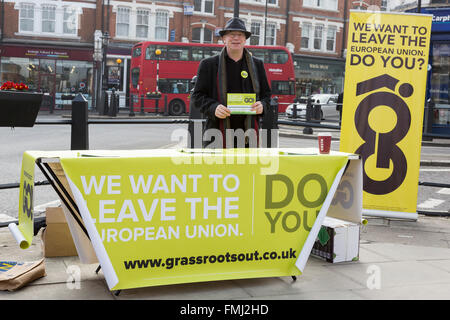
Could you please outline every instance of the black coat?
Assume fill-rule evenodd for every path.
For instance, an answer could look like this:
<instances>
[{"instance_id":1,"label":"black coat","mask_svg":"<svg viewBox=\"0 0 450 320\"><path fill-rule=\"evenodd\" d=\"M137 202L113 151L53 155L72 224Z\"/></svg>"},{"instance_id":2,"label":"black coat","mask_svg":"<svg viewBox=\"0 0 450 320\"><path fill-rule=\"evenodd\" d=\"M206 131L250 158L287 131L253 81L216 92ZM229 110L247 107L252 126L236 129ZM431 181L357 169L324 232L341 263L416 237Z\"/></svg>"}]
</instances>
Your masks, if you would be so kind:
<instances>
[{"instance_id":1,"label":"black coat","mask_svg":"<svg viewBox=\"0 0 450 320\"><path fill-rule=\"evenodd\" d=\"M227 93L225 73L225 47L220 54L215 56L203 59L200 63L198 70L196 83L191 97L192 101L191 107L198 108L206 120L205 130L213 128L221 130L224 136L224 130L229 128L229 121L226 119L220 119L215 116L215 110L219 104L227 105L226 100ZM262 115L247 115L246 123L248 127L258 130L260 127L260 122L263 115L269 113L271 92L267 79L263 61L251 55L248 50L244 49L244 56L249 70L249 74L253 88L248 91L256 93L256 101L261 101L264 110ZM249 128L241 128L245 130Z\"/></svg>"}]
</instances>

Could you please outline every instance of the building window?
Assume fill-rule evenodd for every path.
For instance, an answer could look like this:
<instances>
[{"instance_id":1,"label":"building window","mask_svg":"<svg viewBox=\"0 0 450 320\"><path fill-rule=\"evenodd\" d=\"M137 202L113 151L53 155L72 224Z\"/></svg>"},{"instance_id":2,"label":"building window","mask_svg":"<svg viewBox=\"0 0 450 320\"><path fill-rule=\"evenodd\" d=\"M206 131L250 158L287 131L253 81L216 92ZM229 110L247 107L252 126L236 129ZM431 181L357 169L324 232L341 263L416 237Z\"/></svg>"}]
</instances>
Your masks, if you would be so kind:
<instances>
[{"instance_id":1,"label":"building window","mask_svg":"<svg viewBox=\"0 0 450 320\"><path fill-rule=\"evenodd\" d=\"M313 48L316 50L321 50L322 48L322 42L323 26L321 25L316 25L314 29L314 43Z\"/></svg>"},{"instance_id":2,"label":"building window","mask_svg":"<svg viewBox=\"0 0 450 320\"><path fill-rule=\"evenodd\" d=\"M119 7L117 11L116 35L119 36L128 37L129 35L130 14L130 9L128 8Z\"/></svg>"},{"instance_id":3,"label":"building window","mask_svg":"<svg viewBox=\"0 0 450 320\"><path fill-rule=\"evenodd\" d=\"M300 47L303 49L309 49L310 45L309 44L312 27L312 25L308 23L303 23L302 25L301 40Z\"/></svg>"},{"instance_id":4,"label":"building window","mask_svg":"<svg viewBox=\"0 0 450 320\"><path fill-rule=\"evenodd\" d=\"M167 41L168 37L168 13L164 11L157 11L156 13L155 26L155 38L156 40L160 40Z\"/></svg>"},{"instance_id":5,"label":"building window","mask_svg":"<svg viewBox=\"0 0 450 320\"><path fill-rule=\"evenodd\" d=\"M331 10L337 10L337 0L303 0L303 6L308 7L324 9Z\"/></svg>"},{"instance_id":6,"label":"building window","mask_svg":"<svg viewBox=\"0 0 450 320\"><path fill-rule=\"evenodd\" d=\"M265 45L275 45L276 41L276 25L274 24L267 24L266 29L266 38L265 36L266 41Z\"/></svg>"},{"instance_id":7,"label":"building window","mask_svg":"<svg viewBox=\"0 0 450 320\"><path fill-rule=\"evenodd\" d=\"M448 4L449 2L449 0L431 0L430 3L433 4Z\"/></svg>"},{"instance_id":8,"label":"building window","mask_svg":"<svg viewBox=\"0 0 450 320\"><path fill-rule=\"evenodd\" d=\"M38 83L39 81L39 60L37 59L20 58L12 57L1 57L0 78L1 83L8 81L18 82L22 82L28 85L30 90L34 91L39 89Z\"/></svg>"},{"instance_id":9,"label":"building window","mask_svg":"<svg viewBox=\"0 0 450 320\"><path fill-rule=\"evenodd\" d=\"M326 50L329 51L335 51L336 29L335 27L328 27L327 31Z\"/></svg>"},{"instance_id":10,"label":"building window","mask_svg":"<svg viewBox=\"0 0 450 320\"><path fill-rule=\"evenodd\" d=\"M213 13L214 11L214 1L212 0L194 0L194 11L198 12L207 13Z\"/></svg>"},{"instance_id":11,"label":"building window","mask_svg":"<svg viewBox=\"0 0 450 320\"><path fill-rule=\"evenodd\" d=\"M56 7L54 6L43 6L42 9L42 32L54 33L55 31L55 17Z\"/></svg>"},{"instance_id":12,"label":"building window","mask_svg":"<svg viewBox=\"0 0 450 320\"><path fill-rule=\"evenodd\" d=\"M193 29L192 38L192 42L199 43L213 43L213 32L210 30L206 28L195 28Z\"/></svg>"},{"instance_id":13,"label":"building window","mask_svg":"<svg viewBox=\"0 0 450 320\"><path fill-rule=\"evenodd\" d=\"M20 15L19 30L22 31L33 31L34 27L34 5L32 4L28 4L22 3L20 7Z\"/></svg>"},{"instance_id":14,"label":"building window","mask_svg":"<svg viewBox=\"0 0 450 320\"><path fill-rule=\"evenodd\" d=\"M245 0L240 2L247 2L254 3L265 4L266 2L266 0ZM268 4L277 5L277 0L267 0L267 2Z\"/></svg>"},{"instance_id":15,"label":"building window","mask_svg":"<svg viewBox=\"0 0 450 320\"><path fill-rule=\"evenodd\" d=\"M77 30L77 23L76 19L77 19L76 11L74 8L64 7L63 12L63 33L66 34L76 34Z\"/></svg>"},{"instance_id":16,"label":"building window","mask_svg":"<svg viewBox=\"0 0 450 320\"><path fill-rule=\"evenodd\" d=\"M250 45L260 45L261 27L261 22L254 21L252 22L251 23L251 32L252 34L250 38Z\"/></svg>"},{"instance_id":17,"label":"building window","mask_svg":"<svg viewBox=\"0 0 450 320\"><path fill-rule=\"evenodd\" d=\"M137 11L136 32L136 37L139 38L147 38L148 36L149 22L149 11L147 10L138 9Z\"/></svg>"}]
</instances>

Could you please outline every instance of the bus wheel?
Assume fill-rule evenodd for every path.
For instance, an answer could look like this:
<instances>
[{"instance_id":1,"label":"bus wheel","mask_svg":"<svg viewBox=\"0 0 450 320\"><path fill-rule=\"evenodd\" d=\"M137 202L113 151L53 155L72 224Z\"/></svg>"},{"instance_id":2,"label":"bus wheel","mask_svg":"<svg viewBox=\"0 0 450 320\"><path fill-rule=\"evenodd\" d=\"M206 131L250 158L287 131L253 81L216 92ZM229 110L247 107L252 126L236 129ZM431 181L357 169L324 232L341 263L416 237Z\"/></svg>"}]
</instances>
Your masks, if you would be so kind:
<instances>
[{"instance_id":1,"label":"bus wheel","mask_svg":"<svg viewBox=\"0 0 450 320\"><path fill-rule=\"evenodd\" d=\"M169 105L169 111L170 115L178 116L184 113L185 107L184 102L178 99L174 99L176 100L172 100Z\"/></svg>"}]
</instances>

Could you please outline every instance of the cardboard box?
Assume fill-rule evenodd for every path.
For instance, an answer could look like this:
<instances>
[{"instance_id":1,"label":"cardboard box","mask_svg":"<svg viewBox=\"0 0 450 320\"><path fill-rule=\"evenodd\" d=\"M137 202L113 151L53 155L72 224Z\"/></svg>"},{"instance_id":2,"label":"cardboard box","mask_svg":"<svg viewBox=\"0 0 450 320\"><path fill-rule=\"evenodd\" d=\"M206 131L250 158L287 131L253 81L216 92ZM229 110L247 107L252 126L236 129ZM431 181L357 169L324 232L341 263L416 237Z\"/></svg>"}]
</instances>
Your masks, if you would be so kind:
<instances>
[{"instance_id":1,"label":"cardboard box","mask_svg":"<svg viewBox=\"0 0 450 320\"><path fill-rule=\"evenodd\" d=\"M65 218L63 210L61 207L48 207L46 210L46 223L47 225L42 234L44 257L54 257L75 256L77 255L77 251L73 241L72 236Z\"/></svg>"},{"instance_id":2,"label":"cardboard box","mask_svg":"<svg viewBox=\"0 0 450 320\"><path fill-rule=\"evenodd\" d=\"M329 217L325 217L322 227L314 244L311 253L314 256L322 258L329 262L333 263L359 260L360 225L355 223Z\"/></svg>"}]
</instances>

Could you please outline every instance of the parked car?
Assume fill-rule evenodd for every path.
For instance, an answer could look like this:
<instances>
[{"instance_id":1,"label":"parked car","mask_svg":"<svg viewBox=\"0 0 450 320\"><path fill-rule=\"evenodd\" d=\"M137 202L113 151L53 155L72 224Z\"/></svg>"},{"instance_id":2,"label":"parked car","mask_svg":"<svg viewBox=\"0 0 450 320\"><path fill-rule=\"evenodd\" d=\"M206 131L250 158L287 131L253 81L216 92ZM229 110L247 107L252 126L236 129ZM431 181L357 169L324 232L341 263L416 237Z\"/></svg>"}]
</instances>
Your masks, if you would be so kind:
<instances>
[{"instance_id":1,"label":"parked car","mask_svg":"<svg viewBox=\"0 0 450 320\"><path fill-rule=\"evenodd\" d=\"M336 104L338 96L338 94L315 94L311 96L313 106L317 104L321 105L321 120L332 118L339 118L339 112L336 108ZM288 118L293 117L293 108L296 103L297 108L297 117L306 118L306 113L307 97L301 97L297 102L289 105L285 112Z\"/></svg>"}]
</instances>

